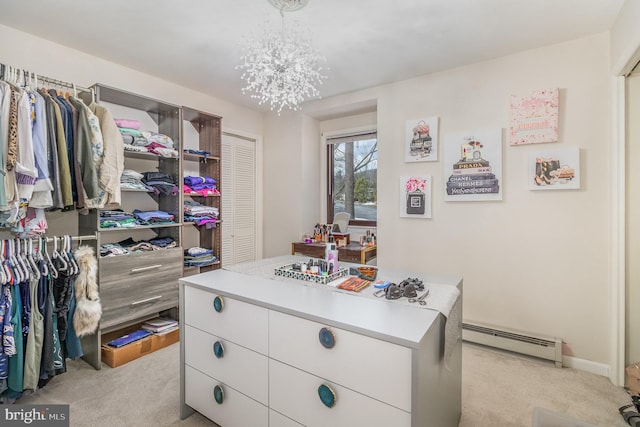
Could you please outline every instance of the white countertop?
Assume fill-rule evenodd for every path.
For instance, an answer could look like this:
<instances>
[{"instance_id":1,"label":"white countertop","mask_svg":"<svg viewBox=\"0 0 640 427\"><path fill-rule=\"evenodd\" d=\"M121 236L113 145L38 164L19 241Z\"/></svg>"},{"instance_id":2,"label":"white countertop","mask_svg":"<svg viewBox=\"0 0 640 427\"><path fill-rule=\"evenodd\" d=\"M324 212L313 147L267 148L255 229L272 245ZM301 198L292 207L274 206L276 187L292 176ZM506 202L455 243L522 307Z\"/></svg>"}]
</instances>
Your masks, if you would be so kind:
<instances>
[{"instance_id":1,"label":"white countertop","mask_svg":"<svg viewBox=\"0 0 640 427\"><path fill-rule=\"evenodd\" d=\"M441 313L436 310L403 301L379 299L372 296L374 289L370 286L360 293L339 290L330 285L324 285L280 277L269 278L269 272L273 275L273 265L284 265L296 261L305 260L305 257L285 256L250 263L240 267L243 273L222 269L187 277L180 279L181 285L190 285L207 290L211 290L218 294L340 328L409 347L418 348L432 324ZM438 285L430 287L431 291L428 298L437 298L438 293L453 295L456 303L459 299L462 279L456 278L436 277L428 274L395 272L384 274L384 270L380 269L377 277L384 280L392 280L391 274L401 274L392 281L399 281L407 277L419 277L428 288L431 282ZM457 319L461 316L461 304L455 304L456 309L448 314ZM456 322L456 330L460 328L459 322Z\"/></svg>"}]
</instances>

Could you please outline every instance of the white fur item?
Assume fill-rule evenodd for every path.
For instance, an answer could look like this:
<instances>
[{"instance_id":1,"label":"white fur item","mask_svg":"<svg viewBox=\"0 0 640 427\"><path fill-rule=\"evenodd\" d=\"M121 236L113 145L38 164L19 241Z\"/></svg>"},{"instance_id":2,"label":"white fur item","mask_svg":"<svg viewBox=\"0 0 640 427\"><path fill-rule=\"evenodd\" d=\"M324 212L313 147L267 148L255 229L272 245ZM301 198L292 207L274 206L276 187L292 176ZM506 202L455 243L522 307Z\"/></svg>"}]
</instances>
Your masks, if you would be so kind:
<instances>
[{"instance_id":1,"label":"white fur item","mask_svg":"<svg viewBox=\"0 0 640 427\"><path fill-rule=\"evenodd\" d=\"M101 317L102 309L98 292L97 277L97 260L94 254L93 248L88 246L80 246L73 252L79 267L79 272L75 282L75 292L76 306L73 318L73 323L76 334L79 337L92 334L97 330Z\"/></svg>"}]
</instances>

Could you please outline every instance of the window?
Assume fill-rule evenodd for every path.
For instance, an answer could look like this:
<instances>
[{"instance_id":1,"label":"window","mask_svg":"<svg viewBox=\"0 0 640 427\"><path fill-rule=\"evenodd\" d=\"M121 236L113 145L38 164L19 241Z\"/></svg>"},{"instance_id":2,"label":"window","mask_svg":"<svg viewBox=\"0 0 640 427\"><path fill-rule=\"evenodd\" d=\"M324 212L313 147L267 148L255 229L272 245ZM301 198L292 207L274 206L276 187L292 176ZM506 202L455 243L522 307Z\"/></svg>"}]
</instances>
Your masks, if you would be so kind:
<instances>
[{"instance_id":1,"label":"window","mask_svg":"<svg viewBox=\"0 0 640 427\"><path fill-rule=\"evenodd\" d=\"M349 225L376 227L377 215L377 136L375 130L365 133L327 138L328 171L327 175L328 179L327 222L332 223L336 212L348 212L351 216Z\"/></svg>"}]
</instances>

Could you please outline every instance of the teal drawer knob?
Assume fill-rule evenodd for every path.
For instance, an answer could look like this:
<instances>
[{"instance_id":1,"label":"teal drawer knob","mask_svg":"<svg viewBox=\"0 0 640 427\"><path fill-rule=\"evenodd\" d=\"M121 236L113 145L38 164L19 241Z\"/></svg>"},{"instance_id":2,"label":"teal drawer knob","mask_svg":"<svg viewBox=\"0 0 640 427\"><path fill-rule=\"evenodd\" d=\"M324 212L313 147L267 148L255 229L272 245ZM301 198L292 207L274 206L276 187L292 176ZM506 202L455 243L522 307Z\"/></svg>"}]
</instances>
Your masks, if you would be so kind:
<instances>
[{"instance_id":1,"label":"teal drawer knob","mask_svg":"<svg viewBox=\"0 0 640 427\"><path fill-rule=\"evenodd\" d=\"M318 394L322 403L329 408L333 408L336 403L336 394L330 386L326 384L322 384L318 389Z\"/></svg>"},{"instance_id":2,"label":"teal drawer knob","mask_svg":"<svg viewBox=\"0 0 640 427\"><path fill-rule=\"evenodd\" d=\"M223 311L224 307L224 301L222 297L220 296L216 296L213 301L213 306L216 312L220 313Z\"/></svg>"},{"instance_id":3,"label":"teal drawer knob","mask_svg":"<svg viewBox=\"0 0 640 427\"><path fill-rule=\"evenodd\" d=\"M334 347L336 342L336 338L334 332L329 329L329 328L324 327L320 329L319 334L319 340L322 346L328 349L330 349Z\"/></svg>"},{"instance_id":4,"label":"teal drawer knob","mask_svg":"<svg viewBox=\"0 0 640 427\"><path fill-rule=\"evenodd\" d=\"M224 400L224 392L221 386L217 384L214 388L213 392L215 401L219 404L222 404Z\"/></svg>"},{"instance_id":5,"label":"teal drawer knob","mask_svg":"<svg viewBox=\"0 0 640 427\"><path fill-rule=\"evenodd\" d=\"M216 358L220 359L221 358L224 356L224 348L221 342L220 341L216 341L213 346L213 352Z\"/></svg>"}]
</instances>

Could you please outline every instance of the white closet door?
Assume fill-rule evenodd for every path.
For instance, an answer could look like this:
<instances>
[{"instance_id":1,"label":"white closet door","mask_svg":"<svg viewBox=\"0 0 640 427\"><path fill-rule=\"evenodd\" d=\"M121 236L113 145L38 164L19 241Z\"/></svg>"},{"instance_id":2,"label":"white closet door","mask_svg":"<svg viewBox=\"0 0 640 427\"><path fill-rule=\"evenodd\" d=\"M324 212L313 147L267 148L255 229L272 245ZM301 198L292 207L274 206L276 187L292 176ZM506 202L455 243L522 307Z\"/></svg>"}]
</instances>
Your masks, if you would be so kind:
<instances>
[{"instance_id":1,"label":"white closet door","mask_svg":"<svg viewBox=\"0 0 640 427\"><path fill-rule=\"evenodd\" d=\"M256 228L257 224L256 211L256 142L239 136L223 133L222 142L222 239L222 266L228 266L236 263L255 260L257 251L256 244Z\"/></svg>"}]
</instances>

